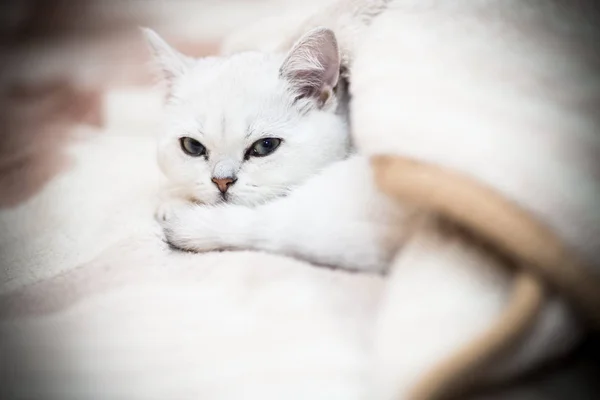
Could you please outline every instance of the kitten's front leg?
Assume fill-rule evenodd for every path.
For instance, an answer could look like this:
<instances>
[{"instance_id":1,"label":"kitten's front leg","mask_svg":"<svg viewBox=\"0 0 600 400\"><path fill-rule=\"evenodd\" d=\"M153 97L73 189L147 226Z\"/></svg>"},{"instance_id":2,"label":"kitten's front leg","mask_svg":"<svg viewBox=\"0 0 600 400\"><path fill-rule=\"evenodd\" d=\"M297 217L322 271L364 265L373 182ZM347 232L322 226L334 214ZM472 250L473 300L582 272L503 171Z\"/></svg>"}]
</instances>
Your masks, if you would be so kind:
<instances>
[{"instance_id":1,"label":"kitten's front leg","mask_svg":"<svg viewBox=\"0 0 600 400\"><path fill-rule=\"evenodd\" d=\"M239 248L251 248L251 225L254 217L250 208L239 206L206 206L189 203L170 203L166 205L168 211L161 222L166 240L172 246L182 250L198 252Z\"/></svg>"},{"instance_id":2,"label":"kitten's front leg","mask_svg":"<svg viewBox=\"0 0 600 400\"><path fill-rule=\"evenodd\" d=\"M413 209L399 207L379 193L375 187L368 160L358 156L331 166L286 196L253 208L236 205L204 206L179 206L172 210L172 215L163 224L168 243L177 248L198 252L227 249L241 249L265 251L299 258L317 264L353 270L380 272L385 270L410 229L415 213Z\"/></svg>"},{"instance_id":3,"label":"kitten's front leg","mask_svg":"<svg viewBox=\"0 0 600 400\"><path fill-rule=\"evenodd\" d=\"M157 207L154 214L154 218L160 223L162 223L172 218L178 209L183 208L192 204L192 202L181 199L169 199L160 203Z\"/></svg>"},{"instance_id":4,"label":"kitten's front leg","mask_svg":"<svg viewBox=\"0 0 600 400\"><path fill-rule=\"evenodd\" d=\"M155 220L161 223L171 218L177 210L185 206L195 203L190 193L188 193L184 186L170 183L171 182L164 182L158 194L158 204L155 210L154 215Z\"/></svg>"}]
</instances>

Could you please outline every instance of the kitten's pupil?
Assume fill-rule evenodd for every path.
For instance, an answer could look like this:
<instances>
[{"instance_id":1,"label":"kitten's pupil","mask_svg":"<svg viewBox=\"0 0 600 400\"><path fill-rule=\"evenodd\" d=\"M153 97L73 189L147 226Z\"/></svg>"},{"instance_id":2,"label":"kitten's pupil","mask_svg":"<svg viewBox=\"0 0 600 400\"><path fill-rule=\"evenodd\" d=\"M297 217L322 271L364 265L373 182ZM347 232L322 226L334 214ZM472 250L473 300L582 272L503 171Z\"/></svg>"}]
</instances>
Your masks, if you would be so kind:
<instances>
[{"instance_id":1,"label":"kitten's pupil","mask_svg":"<svg viewBox=\"0 0 600 400\"><path fill-rule=\"evenodd\" d=\"M181 137L180 140L180 144L183 151L188 155L195 157L201 156L206 154L206 148L198 141L192 138L188 137Z\"/></svg>"},{"instance_id":2,"label":"kitten's pupil","mask_svg":"<svg viewBox=\"0 0 600 400\"><path fill-rule=\"evenodd\" d=\"M274 146L274 142L273 141L269 139L266 139L261 142L261 144L262 148L267 149L269 149L273 147Z\"/></svg>"},{"instance_id":3,"label":"kitten's pupil","mask_svg":"<svg viewBox=\"0 0 600 400\"><path fill-rule=\"evenodd\" d=\"M270 154L281 144L281 139L275 138L267 138L256 141L252 146L250 150L249 155L257 157L262 157Z\"/></svg>"}]
</instances>

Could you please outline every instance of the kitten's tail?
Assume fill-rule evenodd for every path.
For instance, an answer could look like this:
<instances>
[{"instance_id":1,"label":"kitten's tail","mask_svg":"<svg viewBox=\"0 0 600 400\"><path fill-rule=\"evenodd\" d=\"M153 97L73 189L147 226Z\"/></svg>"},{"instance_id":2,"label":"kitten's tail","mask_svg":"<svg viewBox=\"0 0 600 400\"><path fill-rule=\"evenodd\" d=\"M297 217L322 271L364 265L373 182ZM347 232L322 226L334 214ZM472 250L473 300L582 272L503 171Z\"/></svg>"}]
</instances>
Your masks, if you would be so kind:
<instances>
[{"instance_id":1,"label":"kitten's tail","mask_svg":"<svg viewBox=\"0 0 600 400\"><path fill-rule=\"evenodd\" d=\"M596 329L600 329L600 281L568 250L554 233L526 212L491 189L474 180L443 168L396 156L375 156L372 161L378 186L387 194L400 200L417 204L465 227L482 238L516 263L520 270L515 281L513 297L510 305L492 328L472 344L441 364L416 386L413 392L413 399L436 399L454 392L471 379L473 370L481 368L504 353L517 341L527 333L545 301L545 287L550 286L566 297L580 314Z\"/></svg>"}]
</instances>

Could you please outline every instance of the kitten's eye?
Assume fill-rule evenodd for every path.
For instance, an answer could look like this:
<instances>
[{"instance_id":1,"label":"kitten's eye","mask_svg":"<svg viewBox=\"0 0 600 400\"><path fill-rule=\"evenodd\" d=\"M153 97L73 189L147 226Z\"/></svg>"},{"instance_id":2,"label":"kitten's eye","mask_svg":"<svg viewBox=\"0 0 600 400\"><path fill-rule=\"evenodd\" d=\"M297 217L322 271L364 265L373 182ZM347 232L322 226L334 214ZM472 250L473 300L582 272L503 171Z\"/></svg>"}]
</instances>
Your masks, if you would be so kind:
<instances>
[{"instance_id":1,"label":"kitten's eye","mask_svg":"<svg viewBox=\"0 0 600 400\"><path fill-rule=\"evenodd\" d=\"M195 157L201 156L206 154L206 148L198 141L192 138L188 137L181 137L180 140L180 144L182 149L187 155Z\"/></svg>"},{"instance_id":2,"label":"kitten's eye","mask_svg":"<svg viewBox=\"0 0 600 400\"><path fill-rule=\"evenodd\" d=\"M261 157L267 156L277 149L281 143L282 140L277 138L267 138L256 141L250 148L247 154L248 156Z\"/></svg>"}]
</instances>

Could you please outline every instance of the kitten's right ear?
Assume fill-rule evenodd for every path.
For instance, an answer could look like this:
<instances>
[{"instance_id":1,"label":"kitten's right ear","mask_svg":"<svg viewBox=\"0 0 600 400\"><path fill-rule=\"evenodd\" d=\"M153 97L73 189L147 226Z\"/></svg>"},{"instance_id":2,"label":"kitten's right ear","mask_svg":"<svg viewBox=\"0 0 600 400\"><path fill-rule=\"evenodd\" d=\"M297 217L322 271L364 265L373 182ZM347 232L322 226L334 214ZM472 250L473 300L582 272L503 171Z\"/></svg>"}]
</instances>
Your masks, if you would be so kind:
<instances>
[{"instance_id":1,"label":"kitten's right ear","mask_svg":"<svg viewBox=\"0 0 600 400\"><path fill-rule=\"evenodd\" d=\"M154 31L148 28L141 28L141 29L152 52L155 60L170 91L173 82L176 78L184 74L189 68L192 62L191 58L187 57L180 53L172 47Z\"/></svg>"}]
</instances>

